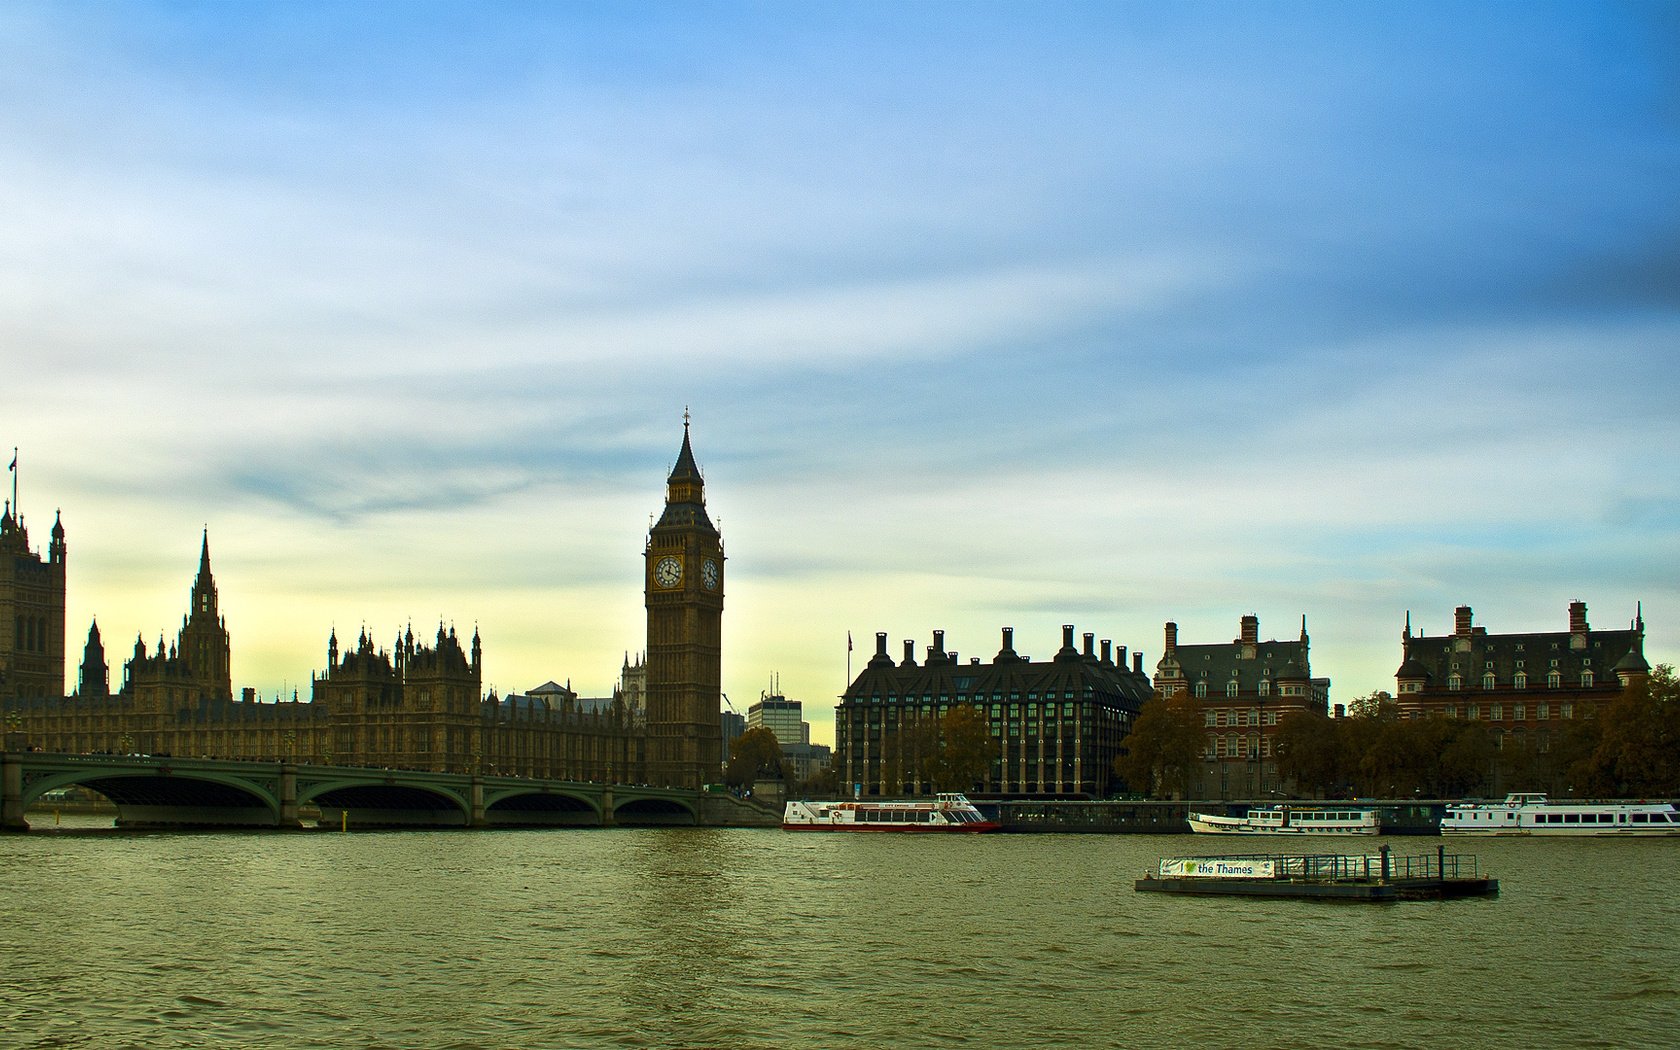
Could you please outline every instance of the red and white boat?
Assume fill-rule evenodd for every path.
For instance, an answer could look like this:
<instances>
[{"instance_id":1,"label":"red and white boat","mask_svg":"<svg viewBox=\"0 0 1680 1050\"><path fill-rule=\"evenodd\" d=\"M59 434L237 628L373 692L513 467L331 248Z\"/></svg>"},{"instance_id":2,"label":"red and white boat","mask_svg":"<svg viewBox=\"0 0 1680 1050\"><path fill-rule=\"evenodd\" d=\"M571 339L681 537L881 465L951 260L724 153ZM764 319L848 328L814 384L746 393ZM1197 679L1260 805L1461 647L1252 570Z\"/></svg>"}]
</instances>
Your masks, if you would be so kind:
<instances>
[{"instance_id":1,"label":"red and white boat","mask_svg":"<svg viewBox=\"0 0 1680 1050\"><path fill-rule=\"evenodd\" d=\"M977 833L998 831L1002 825L987 818L961 793L940 793L929 799L886 801L787 801L782 826L784 830L809 831L904 832L914 833L957 832Z\"/></svg>"}]
</instances>

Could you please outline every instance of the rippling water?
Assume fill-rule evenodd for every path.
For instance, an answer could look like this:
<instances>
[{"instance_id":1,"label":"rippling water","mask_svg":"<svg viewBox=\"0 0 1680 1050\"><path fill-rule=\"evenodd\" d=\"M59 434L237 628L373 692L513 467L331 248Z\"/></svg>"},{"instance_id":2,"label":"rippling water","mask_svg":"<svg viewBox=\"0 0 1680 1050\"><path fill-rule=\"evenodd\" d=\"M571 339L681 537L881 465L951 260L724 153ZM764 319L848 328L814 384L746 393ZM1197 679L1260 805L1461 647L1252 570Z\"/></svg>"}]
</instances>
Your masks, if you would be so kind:
<instances>
[{"instance_id":1,"label":"rippling water","mask_svg":"<svg viewBox=\"0 0 1680 1050\"><path fill-rule=\"evenodd\" d=\"M1207 839L1153 836L848 836L741 830L673 829L331 834L31 835L0 838L0 1042L17 1047L537 1048L542 1047L1128 1047L1209 1046L1528 1047L1675 1045L1680 1026L1680 906L1673 889L1680 842L1451 841L1503 881L1500 899L1379 905L1179 898L1134 894L1130 882L1162 854L1209 851ZM1438 840L1391 839L1398 852L1431 851Z\"/></svg>"}]
</instances>

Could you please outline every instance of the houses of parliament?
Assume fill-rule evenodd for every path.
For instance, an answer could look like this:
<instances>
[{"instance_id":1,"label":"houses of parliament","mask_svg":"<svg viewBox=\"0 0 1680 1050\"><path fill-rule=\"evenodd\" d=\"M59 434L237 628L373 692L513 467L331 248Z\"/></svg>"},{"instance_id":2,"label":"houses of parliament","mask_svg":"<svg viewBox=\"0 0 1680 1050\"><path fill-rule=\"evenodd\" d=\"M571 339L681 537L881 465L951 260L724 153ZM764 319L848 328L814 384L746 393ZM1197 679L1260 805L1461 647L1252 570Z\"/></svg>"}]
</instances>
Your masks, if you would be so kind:
<instances>
[{"instance_id":1,"label":"houses of parliament","mask_svg":"<svg viewBox=\"0 0 1680 1050\"><path fill-rule=\"evenodd\" d=\"M363 631L352 642L329 632L324 669L312 674L308 700L260 702L250 688L235 697L230 672L232 643L212 569L208 530L204 534L187 612L173 641L136 639L114 683L99 625L90 624L74 690L66 690L66 535L61 519L53 525L45 559L31 546L24 521L11 502L0 517L0 700L8 751L28 747L64 753L133 753L368 766L697 788L716 777L721 764L720 693L724 545L705 508L704 480L694 458L685 419L682 446L668 479L664 512L645 538L643 571L647 629L646 660L626 658L611 698L586 699L555 683L504 697L482 691L483 644L476 629L468 642L440 623L433 639L418 638L410 625L387 648Z\"/></svg>"}]
</instances>

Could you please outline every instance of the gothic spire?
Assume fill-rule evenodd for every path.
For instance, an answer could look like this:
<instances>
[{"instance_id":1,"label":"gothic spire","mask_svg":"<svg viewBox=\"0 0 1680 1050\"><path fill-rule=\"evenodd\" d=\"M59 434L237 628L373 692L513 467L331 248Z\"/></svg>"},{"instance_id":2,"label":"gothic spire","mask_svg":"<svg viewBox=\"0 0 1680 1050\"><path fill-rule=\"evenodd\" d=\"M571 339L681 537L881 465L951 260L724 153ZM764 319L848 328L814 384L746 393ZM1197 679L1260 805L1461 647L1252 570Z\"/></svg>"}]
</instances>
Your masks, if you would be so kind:
<instances>
[{"instance_id":1,"label":"gothic spire","mask_svg":"<svg viewBox=\"0 0 1680 1050\"><path fill-rule=\"evenodd\" d=\"M668 479L668 483L686 482L699 486L703 481L692 452L689 433L690 429L690 416L685 408L684 417L684 435L678 458Z\"/></svg>"}]
</instances>

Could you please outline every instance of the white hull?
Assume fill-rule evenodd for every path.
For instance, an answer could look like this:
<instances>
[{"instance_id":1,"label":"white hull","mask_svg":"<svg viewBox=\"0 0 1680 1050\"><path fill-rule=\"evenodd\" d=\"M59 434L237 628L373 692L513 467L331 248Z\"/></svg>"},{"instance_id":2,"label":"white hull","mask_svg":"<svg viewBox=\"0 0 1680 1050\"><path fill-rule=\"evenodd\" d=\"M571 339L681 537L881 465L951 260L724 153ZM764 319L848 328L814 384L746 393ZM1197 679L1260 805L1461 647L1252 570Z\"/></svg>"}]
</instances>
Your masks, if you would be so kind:
<instances>
[{"instance_id":1,"label":"white hull","mask_svg":"<svg viewBox=\"0 0 1680 1050\"><path fill-rule=\"evenodd\" d=\"M1444 825L1440 833L1445 836L1464 837L1553 837L1638 838L1680 837L1680 829L1670 830L1641 830L1608 828L1602 829L1563 829L1535 828L1497 829L1448 829Z\"/></svg>"},{"instance_id":2,"label":"white hull","mask_svg":"<svg viewBox=\"0 0 1680 1050\"><path fill-rule=\"evenodd\" d=\"M1195 813L1188 814L1188 823L1195 834L1270 836L1374 835L1381 833L1375 812L1363 810L1326 810L1280 807L1249 811L1245 817Z\"/></svg>"},{"instance_id":3,"label":"white hull","mask_svg":"<svg viewBox=\"0 0 1680 1050\"><path fill-rule=\"evenodd\" d=\"M1446 836L1510 837L1629 838L1680 837L1680 812L1667 803L1550 802L1541 794L1512 794L1502 803L1450 805L1441 822L1441 833Z\"/></svg>"},{"instance_id":4,"label":"white hull","mask_svg":"<svg viewBox=\"0 0 1680 1050\"><path fill-rule=\"evenodd\" d=\"M980 833L1000 830L1000 824L986 819L962 794L946 793L929 800L826 802L788 801L785 808L782 828L791 831L835 831L877 833Z\"/></svg>"}]
</instances>

